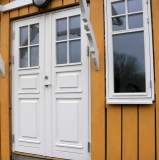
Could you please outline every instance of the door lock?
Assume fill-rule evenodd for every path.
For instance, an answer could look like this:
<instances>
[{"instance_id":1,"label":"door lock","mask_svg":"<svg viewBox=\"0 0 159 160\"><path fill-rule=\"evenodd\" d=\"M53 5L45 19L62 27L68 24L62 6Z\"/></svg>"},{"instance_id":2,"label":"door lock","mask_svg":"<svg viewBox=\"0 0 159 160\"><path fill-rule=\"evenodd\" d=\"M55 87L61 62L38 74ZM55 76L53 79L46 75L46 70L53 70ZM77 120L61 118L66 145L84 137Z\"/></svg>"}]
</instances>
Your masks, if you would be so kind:
<instances>
[{"instance_id":1,"label":"door lock","mask_svg":"<svg viewBox=\"0 0 159 160\"><path fill-rule=\"evenodd\" d=\"M47 84L46 82L45 87L51 86L51 84Z\"/></svg>"}]
</instances>

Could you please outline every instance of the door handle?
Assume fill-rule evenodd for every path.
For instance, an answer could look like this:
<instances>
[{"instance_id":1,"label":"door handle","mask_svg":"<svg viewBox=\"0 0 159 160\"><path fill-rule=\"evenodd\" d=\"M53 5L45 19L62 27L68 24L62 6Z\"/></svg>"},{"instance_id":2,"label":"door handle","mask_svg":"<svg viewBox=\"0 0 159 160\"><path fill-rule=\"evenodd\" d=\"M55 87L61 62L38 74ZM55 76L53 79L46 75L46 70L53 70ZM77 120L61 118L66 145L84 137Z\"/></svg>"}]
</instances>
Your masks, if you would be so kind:
<instances>
[{"instance_id":1,"label":"door handle","mask_svg":"<svg viewBox=\"0 0 159 160\"><path fill-rule=\"evenodd\" d=\"M46 82L45 87L51 86L51 83L47 83Z\"/></svg>"}]
</instances>

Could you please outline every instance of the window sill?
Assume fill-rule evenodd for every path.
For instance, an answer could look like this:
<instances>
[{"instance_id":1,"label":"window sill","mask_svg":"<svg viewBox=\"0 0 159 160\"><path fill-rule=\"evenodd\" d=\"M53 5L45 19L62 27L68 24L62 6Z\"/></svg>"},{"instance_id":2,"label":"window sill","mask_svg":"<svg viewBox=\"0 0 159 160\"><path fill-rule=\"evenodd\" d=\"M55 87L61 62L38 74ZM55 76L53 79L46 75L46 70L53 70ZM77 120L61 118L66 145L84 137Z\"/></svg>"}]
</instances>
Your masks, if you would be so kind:
<instances>
[{"instance_id":1,"label":"window sill","mask_svg":"<svg viewBox=\"0 0 159 160\"><path fill-rule=\"evenodd\" d=\"M106 102L106 104L152 104L153 103L153 99L137 99L139 100L135 99L107 99Z\"/></svg>"}]
</instances>

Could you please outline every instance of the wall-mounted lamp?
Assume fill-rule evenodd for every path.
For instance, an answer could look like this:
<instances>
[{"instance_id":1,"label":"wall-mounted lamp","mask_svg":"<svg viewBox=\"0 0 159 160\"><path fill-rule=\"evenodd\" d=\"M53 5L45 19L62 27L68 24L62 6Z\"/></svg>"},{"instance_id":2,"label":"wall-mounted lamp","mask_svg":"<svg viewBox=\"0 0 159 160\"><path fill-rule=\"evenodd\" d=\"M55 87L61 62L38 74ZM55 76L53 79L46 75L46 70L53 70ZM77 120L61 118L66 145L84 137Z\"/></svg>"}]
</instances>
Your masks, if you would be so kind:
<instances>
[{"instance_id":1,"label":"wall-mounted lamp","mask_svg":"<svg viewBox=\"0 0 159 160\"><path fill-rule=\"evenodd\" d=\"M41 8L45 7L48 3L50 0L33 0L33 3L36 7Z\"/></svg>"}]
</instances>

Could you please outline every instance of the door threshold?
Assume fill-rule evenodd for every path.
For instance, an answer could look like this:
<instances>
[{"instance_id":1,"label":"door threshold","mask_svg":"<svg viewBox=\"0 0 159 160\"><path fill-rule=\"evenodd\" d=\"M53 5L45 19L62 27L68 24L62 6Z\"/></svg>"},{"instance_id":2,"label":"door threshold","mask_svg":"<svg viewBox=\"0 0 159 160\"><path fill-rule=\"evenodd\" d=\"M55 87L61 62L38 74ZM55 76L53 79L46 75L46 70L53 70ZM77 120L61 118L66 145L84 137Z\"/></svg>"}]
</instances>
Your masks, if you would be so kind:
<instances>
[{"instance_id":1,"label":"door threshold","mask_svg":"<svg viewBox=\"0 0 159 160\"><path fill-rule=\"evenodd\" d=\"M56 158L54 156L53 158L40 155L31 154L27 153L19 152L12 152L12 156L13 160L19 160L19 158L14 158L20 156L27 158L25 157L28 157L28 160L35 160L30 158L36 158L36 160L37 160L38 157L39 159L40 160L46 160L44 159L49 160L69 160L67 159Z\"/></svg>"}]
</instances>

